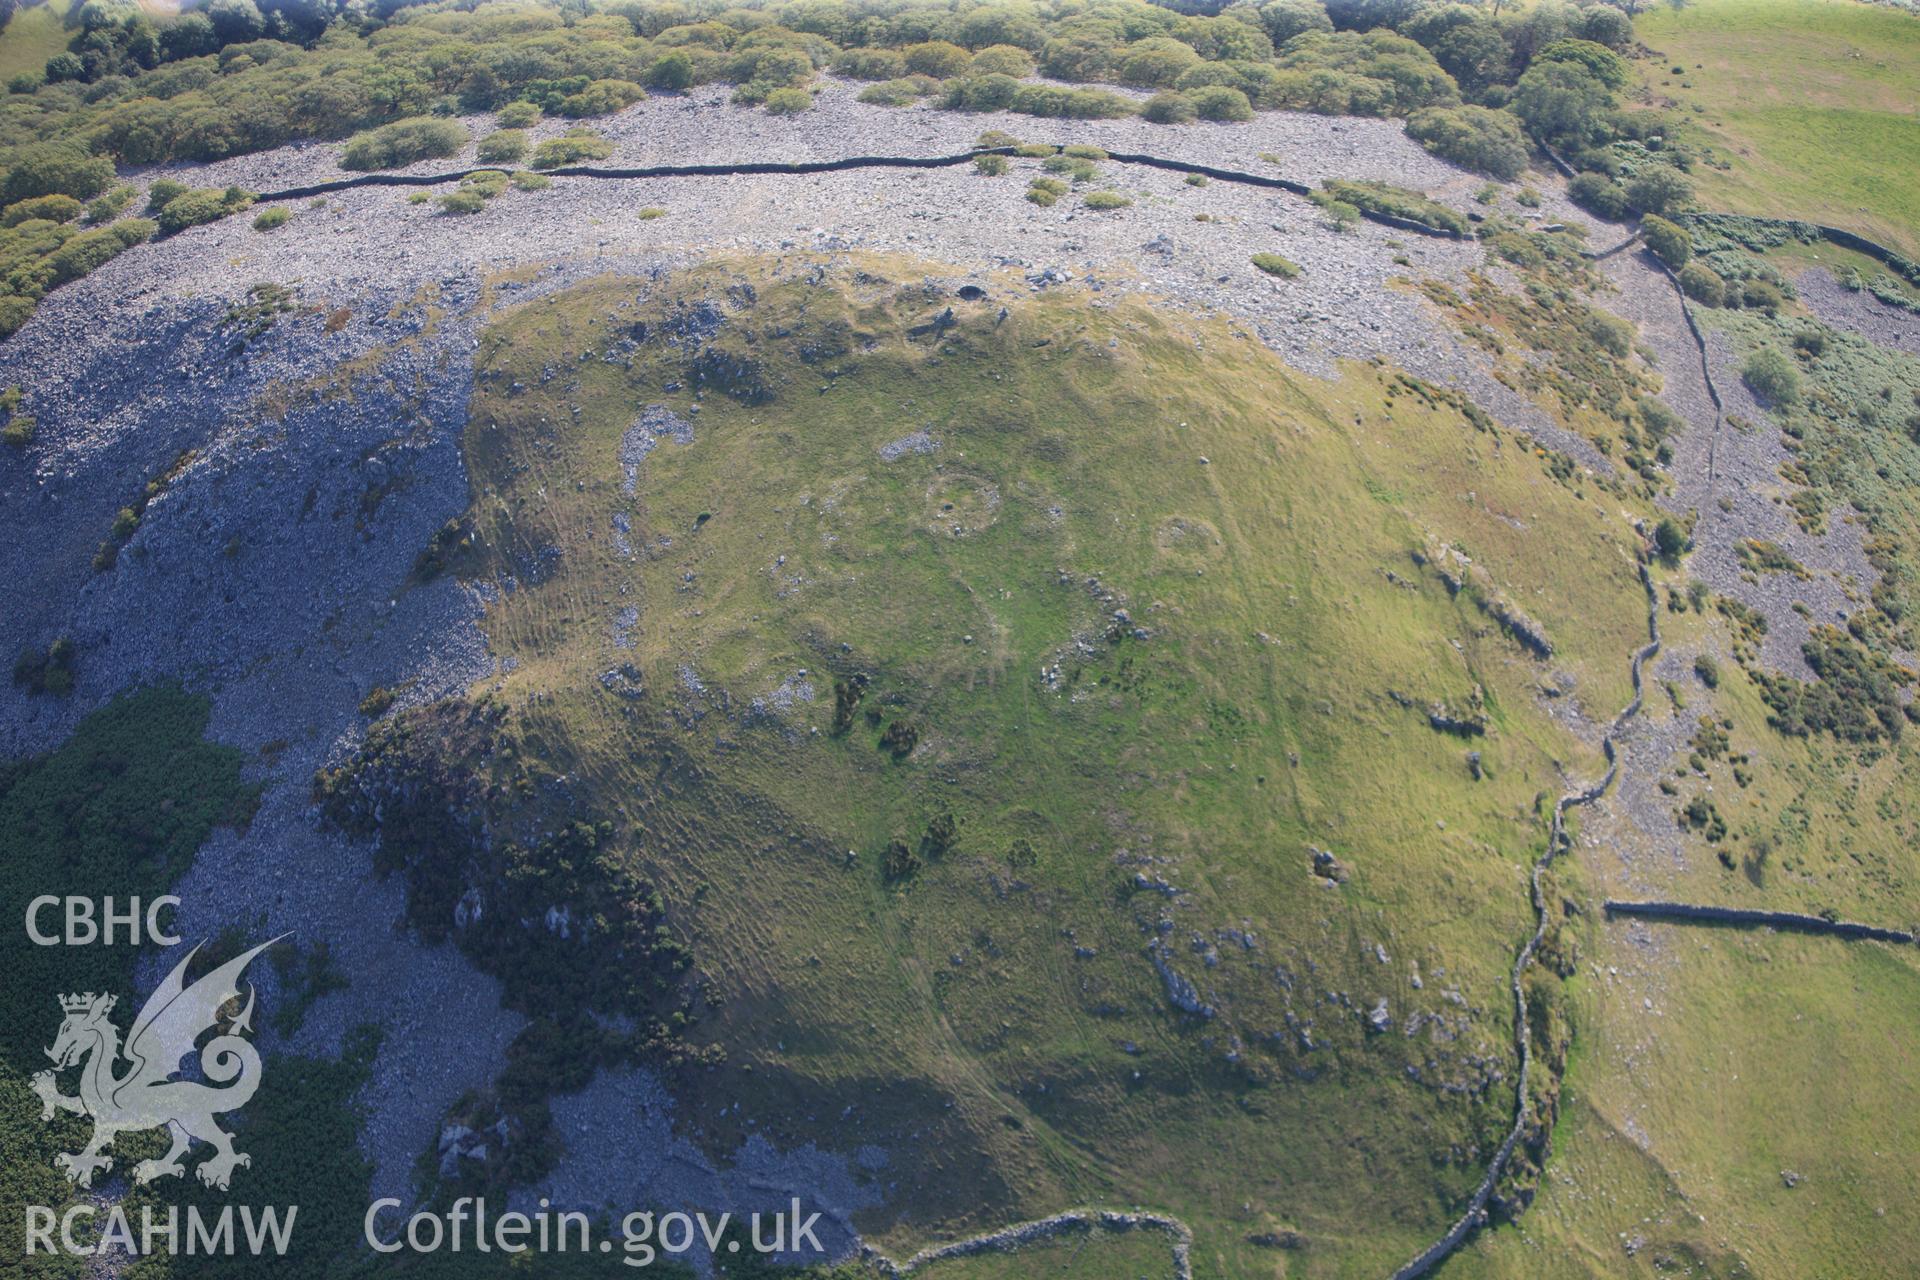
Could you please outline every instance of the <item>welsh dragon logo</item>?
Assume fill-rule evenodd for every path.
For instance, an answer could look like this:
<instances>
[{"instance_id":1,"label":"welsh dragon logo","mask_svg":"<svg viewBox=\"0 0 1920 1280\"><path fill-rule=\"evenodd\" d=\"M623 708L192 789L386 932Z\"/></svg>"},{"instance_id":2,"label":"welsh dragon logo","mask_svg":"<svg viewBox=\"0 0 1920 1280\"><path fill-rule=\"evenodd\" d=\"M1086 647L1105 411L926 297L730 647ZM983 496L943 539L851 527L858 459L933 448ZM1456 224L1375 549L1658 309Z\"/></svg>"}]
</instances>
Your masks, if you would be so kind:
<instances>
[{"instance_id":1,"label":"welsh dragon logo","mask_svg":"<svg viewBox=\"0 0 1920 1280\"><path fill-rule=\"evenodd\" d=\"M45 1051L56 1067L36 1074L30 1083L43 1102L42 1120L51 1120L58 1110L92 1117L95 1132L81 1152L56 1154L54 1164L77 1186L89 1187L96 1173L112 1169L113 1159L100 1153L120 1132L167 1128L172 1146L160 1160L141 1160L132 1171L136 1185L185 1173L182 1159L195 1139L215 1149L195 1170L201 1182L214 1189L227 1190L234 1168L251 1164L249 1156L234 1149L232 1137L216 1125L213 1116L242 1108L258 1090L261 1056L243 1036L250 1031L255 996L250 984L244 1009L199 1050L200 1073L207 1081L175 1079L203 1033L219 1028L221 1008L238 997L239 976L256 956L279 938L241 954L188 985L185 972L200 948L197 944L150 996L136 1018L124 1046L109 1016L118 1001L113 995L86 993L59 997L65 1017L53 1046ZM55 1074L77 1065L81 1067L78 1097L60 1094Z\"/></svg>"}]
</instances>

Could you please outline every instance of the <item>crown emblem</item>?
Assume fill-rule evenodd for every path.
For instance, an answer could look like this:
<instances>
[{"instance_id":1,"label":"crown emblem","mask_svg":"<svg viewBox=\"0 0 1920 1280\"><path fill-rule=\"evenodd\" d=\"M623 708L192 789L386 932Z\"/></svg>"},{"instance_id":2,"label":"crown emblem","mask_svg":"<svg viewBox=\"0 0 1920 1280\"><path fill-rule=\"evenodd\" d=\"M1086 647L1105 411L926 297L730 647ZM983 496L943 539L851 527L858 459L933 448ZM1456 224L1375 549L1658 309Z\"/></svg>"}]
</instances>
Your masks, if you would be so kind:
<instances>
[{"instance_id":1,"label":"crown emblem","mask_svg":"<svg viewBox=\"0 0 1920 1280\"><path fill-rule=\"evenodd\" d=\"M97 996L92 992L60 996L60 1003L64 1011L70 1014L87 1012L95 1008L97 1003L99 1012L104 1013L110 1010L115 1002L115 996Z\"/></svg>"}]
</instances>

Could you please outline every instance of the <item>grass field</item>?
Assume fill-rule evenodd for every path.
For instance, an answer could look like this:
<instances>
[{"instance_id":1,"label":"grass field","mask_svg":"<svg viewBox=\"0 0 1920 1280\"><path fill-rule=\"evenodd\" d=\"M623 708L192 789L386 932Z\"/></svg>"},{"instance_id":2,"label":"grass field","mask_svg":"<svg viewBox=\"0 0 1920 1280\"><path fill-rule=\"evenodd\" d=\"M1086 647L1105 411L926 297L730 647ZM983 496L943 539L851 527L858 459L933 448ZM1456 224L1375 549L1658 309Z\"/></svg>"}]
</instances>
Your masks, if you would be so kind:
<instances>
[{"instance_id":1,"label":"grass field","mask_svg":"<svg viewBox=\"0 0 1920 1280\"><path fill-rule=\"evenodd\" d=\"M0 83L18 74L42 73L47 59L65 50L73 32L65 26L65 16L70 6L69 0L48 0L43 4L20 8L0 31Z\"/></svg>"},{"instance_id":2,"label":"grass field","mask_svg":"<svg viewBox=\"0 0 1920 1280\"><path fill-rule=\"evenodd\" d=\"M1442 1273L1448 1276L1585 1277L1687 1274L1725 1279L1776 1276L1910 1277L1920 1265L1920 1243L1907 1210L1920 1196L1920 1180L1908 1155L1920 1141L1920 1086L1902 1066L1920 1052L1912 1011L1920 1001L1920 966L1909 948L1764 933L1683 928L1659 931L1650 946L1631 942L1622 926L1606 926L1613 936L1596 942L1589 970L1576 985L1582 1026L1552 1166L1523 1229L1484 1236ZM1642 975L1644 983L1604 976L1613 967Z\"/></svg>"},{"instance_id":3,"label":"grass field","mask_svg":"<svg viewBox=\"0 0 1920 1280\"><path fill-rule=\"evenodd\" d=\"M687 1106L717 1152L755 1132L814 1136L822 1114L896 1153L890 1200L863 1225L891 1253L1083 1203L1155 1207L1194 1222L1201 1275L1270 1276L1278 1261L1248 1235L1298 1230L1289 1275L1335 1275L1397 1266L1452 1214L1509 1117L1510 1034L1503 972L1528 920L1523 867L1538 851L1550 798L1603 766L1539 710L1550 670L1602 719L1627 699L1625 656L1644 634L1627 508L1550 476L1546 458L1389 370L1356 366L1335 384L1306 381L1221 324L1004 281L975 303L920 284L939 269L903 260L718 264L637 299L632 281L613 278L524 306L487 332L467 440L484 577L517 579L489 613L490 643L519 664L491 693L583 812L615 822L612 857L653 883L719 999L694 1032L727 1047L727 1064L696 1080ZM692 421L693 443L657 443L623 493L622 436L647 404L667 404ZM1475 604L1498 597L1536 619L1557 646L1549 668ZM1428 563L1444 543L1470 556L1478 583L1453 596ZM1178 1013L1147 951L1159 939L1163 960L1213 1012ZM1308 844L1334 849L1354 870L1342 889L1310 874ZM1428 726L1434 702L1489 726L1470 742ZM923 854L917 871L890 879L879 864L891 839ZM1371 1035L1361 1015L1384 996L1395 1027ZM865 688L836 724L834 686ZM1399 1024L1415 1011L1444 1020L1408 1037ZM933 819L953 815L951 848L931 842Z\"/></svg>"},{"instance_id":4,"label":"grass field","mask_svg":"<svg viewBox=\"0 0 1920 1280\"><path fill-rule=\"evenodd\" d=\"M1657 54L1640 63L1646 87L1655 101L1670 101L1701 128L1729 168L1697 165L1693 174L1702 204L1711 209L1827 222L1877 239L1912 256L1920 253L1920 145L1920 19L1894 8L1845 0L1700 0L1680 8L1654 4L1635 22L1639 38Z\"/></svg>"}]
</instances>

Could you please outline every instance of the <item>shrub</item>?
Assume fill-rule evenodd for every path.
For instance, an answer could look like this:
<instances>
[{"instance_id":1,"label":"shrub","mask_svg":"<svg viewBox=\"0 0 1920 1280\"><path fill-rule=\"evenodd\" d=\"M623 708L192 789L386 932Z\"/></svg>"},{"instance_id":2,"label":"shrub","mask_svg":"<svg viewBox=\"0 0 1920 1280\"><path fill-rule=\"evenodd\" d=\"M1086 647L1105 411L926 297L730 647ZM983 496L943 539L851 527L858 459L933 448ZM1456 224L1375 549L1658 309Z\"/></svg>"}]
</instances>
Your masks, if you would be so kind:
<instances>
[{"instance_id":1,"label":"shrub","mask_svg":"<svg viewBox=\"0 0 1920 1280\"><path fill-rule=\"evenodd\" d=\"M525 191L537 191L551 189L552 180L544 175L521 170L512 173L512 183L515 188Z\"/></svg>"},{"instance_id":2,"label":"shrub","mask_svg":"<svg viewBox=\"0 0 1920 1280\"><path fill-rule=\"evenodd\" d=\"M1026 195L1026 199L1040 207L1051 207L1068 189L1067 184L1056 179L1046 178L1037 178L1032 181Z\"/></svg>"},{"instance_id":3,"label":"shrub","mask_svg":"<svg viewBox=\"0 0 1920 1280\"><path fill-rule=\"evenodd\" d=\"M1134 108L1130 100L1104 90L1082 89L1069 90L1047 85L1022 85L1009 109L1019 113L1045 117L1093 119L1122 117L1131 114Z\"/></svg>"},{"instance_id":4,"label":"shrub","mask_svg":"<svg viewBox=\"0 0 1920 1280\"><path fill-rule=\"evenodd\" d=\"M35 307L34 299L18 296L0 295L0 338L10 337L31 318Z\"/></svg>"},{"instance_id":5,"label":"shrub","mask_svg":"<svg viewBox=\"0 0 1920 1280\"><path fill-rule=\"evenodd\" d=\"M1006 131L998 129L989 129L984 131L975 139L974 146L979 149L1017 148L1021 145L1019 139Z\"/></svg>"},{"instance_id":6,"label":"shrub","mask_svg":"<svg viewBox=\"0 0 1920 1280\"><path fill-rule=\"evenodd\" d=\"M974 54L969 69L973 75L998 74L1024 78L1033 74L1036 68L1034 58L1027 50L1011 45L1000 44L987 47Z\"/></svg>"},{"instance_id":7,"label":"shrub","mask_svg":"<svg viewBox=\"0 0 1920 1280\"><path fill-rule=\"evenodd\" d=\"M1287 280L1297 278L1301 273L1302 269L1298 264L1278 253L1264 252L1252 255L1250 261L1253 266L1267 275Z\"/></svg>"},{"instance_id":8,"label":"shrub","mask_svg":"<svg viewBox=\"0 0 1920 1280\"><path fill-rule=\"evenodd\" d=\"M1320 198L1411 221L1461 235L1466 234L1472 226L1465 216L1419 193L1381 182L1328 179L1323 181L1324 190Z\"/></svg>"},{"instance_id":9,"label":"shrub","mask_svg":"<svg viewBox=\"0 0 1920 1280\"><path fill-rule=\"evenodd\" d=\"M683 52L677 50L666 53L655 61L647 71L645 80L648 87L665 92L682 93L694 83L695 69L691 59Z\"/></svg>"},{"instance_id":10,"label":"shrub","mask_svg":"<svg viewBox=\"0 0 1920 1280\"><path fill-rule=\"evenodd\" d=\"M1742 282L1739 292L1739 303L1749 309L1761 310L1775 316L1785 303L1785 296L1779 287L1771 281L1758 277L1751 277ZM1730 284L1728 291L1728 305L1732 305L1734 291Z\"/></svg>"},{"instance_id":11,"label":"shrub","mask_svg":"<svg viewBox=\"0 0 1920 1280\"><path fill-rule=\"evenodd\" d=\"M1089 181L1098 175L1098 168L1092 161L1082 157L1069 156L1064 153L1052 156L1043 162L1043 168L1049 172L1063 176L1076 183Z\"/></svg>"},{"instance_id":12,"label":"shrub","mask_svg":"<svg viewBox=\"0 0 1920 1280\"><path fill-rule=\"evenodd\" d=\"M1415 112L1407 121L1406 132L1434 155L1503 181L1511 181L1526 169L1530 150L1517 120L1507 112L1469 105L1454 108L1428 107Z\"/></svg>"},{"instance_id":13,"label":"shrub","mask_svg":"<svg viewBox=\"0 0 1920 1280\"><path fill-rule=\"evenodd\" d=\"M35 418L30 414L13 413L0 432L0 442L14 449L22 449L33 440L36 431L37 423Z\"/></svg>"},{"instance_id":14,"label":"shrub","mask_svg":"<svg viewBox=\"0 0 1920 1280\"><path fill-rule=\"evenodd\" d=\"M1624 189L1620 184L1601 174L1584 172L1571 179L1568 186L1569 197L1576 205L1598 217L1611 221L1622 221L1632 211Z\"/></svg>"},{"instance_id":15,"label":"shrub","mask_svg":"<svg viewBox=\"0 0 1920 1280\"><path fill-rule=\"evenodd\" d=\"M950 82L942 104L948 108L972 111L1000 111L1009 108L1020 91L1021 83L1008 75L992 74Z\"/></svg>"},{"instance_id":16,"label":"shrub","mask_svg":"<svg viewBox=\"0 0 1920 1280\"><path fill-rule=\"evenodd\" d=\"M631 81L615 79L593 80L581 91L563 96L557 104L552 104L556 114L570 118L604 116L621 110L646 98L643 87Z\"/></svg>"},{"instance_id":17,"label":"shrub","mask_svg":"<svg viewBox=\"0 0 1920 1280\"><path fill-rule=\"evenodd\" d=\"M45 650L32 647L23 650L17 658L12 671L12 682L33 694L49 694L64 696L72 692L74 680L74 645L70 639L64 637L54 640Z\"/></svg>"},{"instance_id":18,"label":"shrub","mask_svg":"<svg viewBox=\"0 0 1920 1280\"><path fill-rule=\"evenodd\" d=\"M8 205L32 198L51 195L67 195L83 201L91 199L107 189L115 177L113 162L106 157L91 155L76 143L37 143L14 151L0 184L0 205Z\"/></svg>"},{"instance_id":19,"label":"shrub","mask_svg":"<svg viewBox=\"0 0 1920 1280\"><path fill-rule=\"evenodd\" d=\"M501 129L482 138L477 146L477 158L484 163L515 163L525 156L528 147L527 136L523 130L513 129Z\"/></svg>"},{"instance_id":20,"label":"shrub","mask_svg":"<svg viewBox=\"0 0 1920 1280\"><path fill-rule=\"evenodd\" d=\"M1631 352L1634 335L1633 326L1622 318L1597 309L1589 309L1583 319L1582 328L1593 341L1609 355L1617 359L1623 359Z\"/></svg>"},{"instance_id":21,"label":"shrub","mask_svg":"<svg viewBox=\"0 0 1920 1280\"><path fill-rule=\"evenodd\" d=\"M637 217L642 220L653 220L665 216L668 210L655 206L648 206L638 210Z\"/></svg>"},{"instance_id":22,"label":"shrub","mask_svg":"<svg viewBox=\"0 0 1920 1280\"><path fill-rule=\"evenodd\" d=\"M1193 122L1198 116L1198 111L1192 99L1177 91L1163 91L1152 96L1141 108L1141 114L1149 122L1161 124L1183 124Z\"/></svg>"},{"instance_id":23,"label":"shrub","mask_svg":"<svg viewBox=\"0 0 1920 1280\"><path fill-rule=\"evenodd\" d=\"M252 195L237 188L230 187L224 190L206 189L191 189L169 200L157 213L157 226L162 234L171 235L190 227L211 223L243 209L252 203Z\"/></svg>"},{"instance_id":24,"label":"shrub","mask_svg":"<svg viewBox=\"0 0 1920 1280\"><path fill-rule=\"evenodd\" d=\"M467 143L469 135L465 127L456 121L427 117L400 120L356 135L347 144L340 162L343 169L362 171L401 167L423 159L453 156Z\"/></svg>"},{"instance_id":25,"label":"shrub","mask_svg":"<svg viewBox=\"0 0 1920 1280\"><path fill-rule=\"evenodd\" d=\"M1808 328L1796 332L1792 339L1792 344L1796 351L1815 359L1824 354L1827 342L1827 334L1818 328Z\"/></svg>"},{"instance_id":26,"label":"shrub","mask_svg":"<svg viewBox=\"0 0 1920 1280\"><path fill-rule=\"evenodd\" d=\"M1639 213L1662 215L1681 209L1691 202L1693 194L1690 181L1677 170L1663 165L1649 167L1631 178L1625 186L1625 195L1630 206Z\"/></svg>"},{"instance_id":27,"label":"shrub","mask_svg":"<svg viewBox=\"0 0 1920 1280\"><path fill-rule=\"evenodd\" d=\"M1691 260L1678 273L1679 285L1687 297L1708 306L1717 307L1723 305L1725 293L1725 283L1718 274L1701 262Z\"/></svg>"},{"instance_id":28,"label":"shrub","mask_svg":"<svg viewBox=\"0 0 1920 1280\"><path fill-rule=\"evenodd\" d=\"M537 104L526 101L516 101L505 104L497 113L496 122L499 128L503 130L528 128L537 123L544 114Z\"/></svg>"},{"instance_id":29,"label":"shrub","mask_svg":"<svg viewBox=\"0 0 1920 1280\"><path fill-rule=\"evenodd\" d=\"M146 208L149 213L156 213L174 198L185 193L191 189L186 184L170 179L159 179L152 183L148 190L148 200Z\"/></svg>"},{"instance_id":30,"label":"shrub","mask_svg":"<svg viewBox=\"0 0 1920 1280\"><path fill-rule=\"evenodd\" d=\"M790 116L802 113L810 109L813 104L812 95L805 89L793 87L783 87L772 91L766 98L764 109L768 114L780 116Z\"/></svg>"},{"instance_id":31,"label":"shrub","mask_svg":"<svg viewBox=\"0 0 1920 1280\"><path fill-rule=\"evenodd\" d=\"M835 73L850 78L869 81L882 81L899 78L905 74L906 64L904 57L898 52L890 49L862 47L843 50L836 56L831 65Z\"/></svg>"},{"instance_id":32,"label":"shrub","mask_svg":"<svg viewBox=\"0 0 1920 1280\"><path fill-rule=\"evenodd\" d=\"M1703 654L1697 657L1694 664L1694 671L1700 682L1710 689L1717 688L1719 683L1719 672L1716 661L1710 656Z\"/></svg>"},{"instance_id":33,"label":"shrub","mask_svg":"<svg viewBox=\"0 0 1920 1280\"><path fill-rule=\"evenodd\" d=\"M67 223L78 217L85 207L79 200L67 195L49 195L21 201L6 207L0 214L0 226L13 227L27 220L43 220L55 223Z\"/></svg>"},{"instance_id":34,"label":"shrub","mask_svg":"<svg viewBox=\"0 0 1920 1280\"><path fill-rule=\"evenodd\" d=\"M906 106L940 88L939 82L926 77L908 77L870 85L857 94L858 102L894 107Z\"/></svg>"},{"instance_id":35,"label":"shrub","mask_svg":"<svg viewBox=\"0 0 1920 1280\"><path fill-rule=\"evenodd\" d=\"M253 228L258 231L269 231L284 225L291 219L291 212L283 206L277 206L263 211L253 220Z\"/></svg>"},{"instance_id":36,"label":"shrub","mask_svg":"<svg viewBox=\"0 0 1920 1280\"><path fill-rule=\"evenodd\" d=\"M1741 366L1741 378L1757 396L1770 406L1790 405L1799 399L1800 389L1799 375L1791 360L1777 349L1767 347L1756 350Z\"/></svg>"},{"instance_id":37,"label":"shrub","mask_svg":"<svg viewBox=\"0 0 1920 1280\"><path fill-rule=\"evenodd\" d=\"M976 172L982 176L1000 176L1006 174L1010 168L1007 156L993 154L976 156L973 162Z\"/></svg>"},{"instance_id":38,"label":"shrub","mask_svg":"<svg viewBox=\"0 0 1920 1280\"><path fill-rule=\"evenodd\" d=\"M972 56L965 48L947 41L933 40L907 46L902 52L908 71L941 79L946 79L960 74L970 63Z\"/></svg>"},{"instance_id":39,"label":"shrub","mask_svg":"<svg viewBox=\"0 0 1920 1280\"><path fill-rule=\"evenodd\" d=\"M1083 203L1086 208L1098 211L1114 210L1131 206L1133 202L1130 198L1118 192L1101 190L1090 192L1084 197Z\"/></svg>"},{"instance_id":40,"label":"shrub","mask_svg":"<svg viewBox=\"0 0 1920 1280\"><path fill-rule=\"evenodd\" d=\"M1229 122L1242 122L1252 120L1254 113L1246 94L1238 89L1217 85L1195 89L1188 95L1199 117L1210 121Z\"/></svg>"},{"instance_id":41,"label":"shrub","mask_svg":"<svg viewBox=\"0 0 1920 1280\"><path fill-rule=\"evenodd\" d=\"M1641 237L1651 252L1668 267L1677 271L1686 265L1691 255L1691 237L1685 228L1658 215L1650 214L1643 218L1640 227Z\"/></svg>"},{"instance_id":42,"label":"shrub","mask_svg":"<svg viewBox=\"0 0 1920 1280\"><path fill-rule=\"evenodd\" d=\"M468 215L480 212L485 208L486 198L480 191L469 188L462 188L439 198L438 203L444 212L455 215Z\"/></svg>"},{"instance_id":43,"label":"shrub","mask_svg":"<svg viewBox=\"0 0 1920 1280\"><path fill-rule=\"evenodd\" d=\"M1119 78L1123 83L1141 87L1172 87L1181 75L1201 62L1199 54L1191 47L1179 41L1164 37L1151 37L1132 43L1123 50L1119 70Z\"/></svg>"},{"instance_id":44,"label":"shrub","mask_svg":"<svg viewBox=\"0 0 1920 1280\"><path fill-rule=\"evenodd\" d=\"M537 170L547 170L591 160L602 160L612 156L613 146L611 142L589 131L578 131L541 142L534 150L530 165Z\"/></svg>"},{"instance_id":45,"label":"shrub","mask_svg":"<svg viewBox=\"0 0 1920 1280\"><path fill-rule=\"evenodd\" d=\"M138 189L130 184L120 184L90 202L86 208L86 221L93 226L110 222L122 214L139 194Z\"/></svg>"}]
</instances>

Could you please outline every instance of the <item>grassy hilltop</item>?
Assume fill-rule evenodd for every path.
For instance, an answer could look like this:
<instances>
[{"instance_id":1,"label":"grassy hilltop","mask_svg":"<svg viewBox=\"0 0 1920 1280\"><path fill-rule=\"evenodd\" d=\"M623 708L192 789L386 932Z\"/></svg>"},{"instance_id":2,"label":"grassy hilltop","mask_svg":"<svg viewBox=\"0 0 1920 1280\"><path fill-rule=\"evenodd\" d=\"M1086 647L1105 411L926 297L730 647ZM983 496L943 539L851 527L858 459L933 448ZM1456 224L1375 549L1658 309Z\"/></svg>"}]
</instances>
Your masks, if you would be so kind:
<instances>
[{"instance_id":1,"label":"grassy hilltop","mask_svg":"<svg viewBox=\"0 0 1920 1280\"><path fill-rule=\"evenodd\" d=\"M1305 1275L1394 1266L1454 1212L1510 1118L1512 1057L1505 969L1528 920L1524 882L1554 796L1603 768L1596 752L1543 715L1537 687L1551 677L1603 715L1627 699L1624 656L1644 633L1632 528L1528 447L1411 378L1359 366L1331 385L1303 379L1224 324L997 279L985 299L958 298L925 263L718 263L648 291L615 277L522 306L485 336L467 445L476 505L441 548L454 571L502 584L485 626L512 673L475 695L500 737L483 749L408 717L375 738L363 774L446 752L488 776L500 826L546 832L560 819L607 823L572 885L643 884L658 894L703 986L684 1008L690 1044L725 1046L725 1062L687 1070L698 1125L720 1151L747 1136L730 1103L749 1098L762 1128L794 1137L835 1113L896 1153L896 1192L866 1227L901 1246L1087 1202L1154 1205L1200 1224L1211 1274L1263 1275L1273 1256L1243 1239L1283 1228L1306 1236ZM431 848L389 837L424 903L445 877ZM1527 616L1556 650L1543 661L1495 618ZM471 945L513 985L524 958ZM1314 873L1310 846L1334 852L1344 883ZM662 437L638 459L629 433L651 423Z\"/></svg>"}]
</instances>

